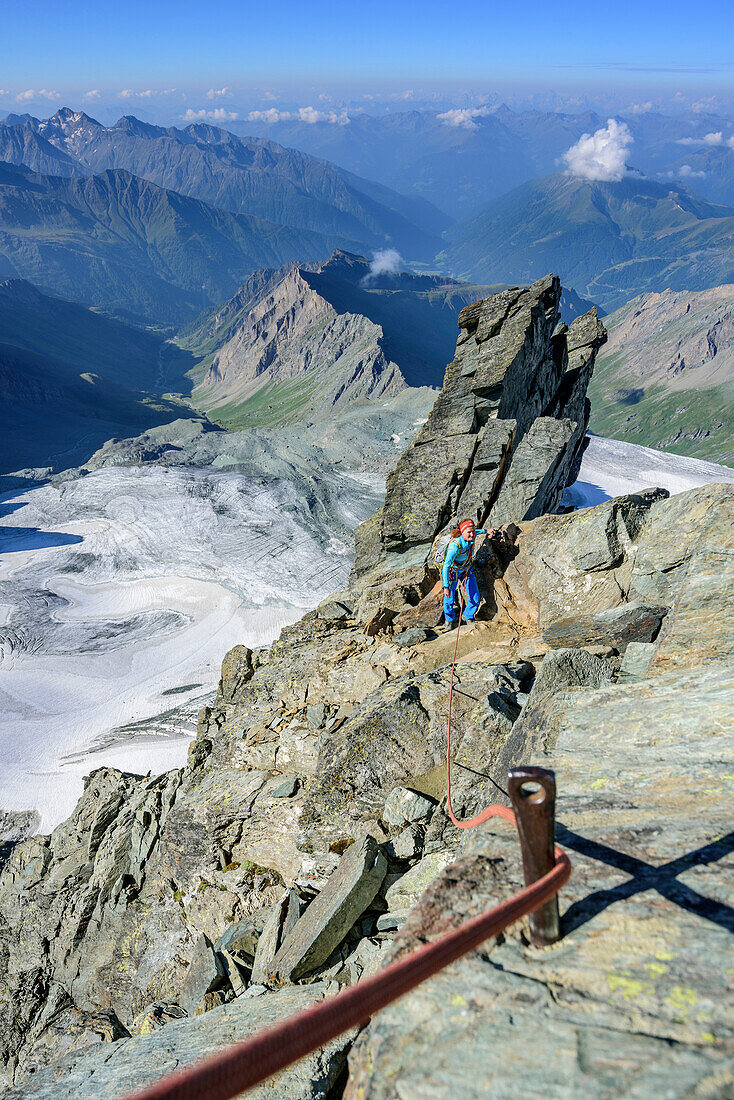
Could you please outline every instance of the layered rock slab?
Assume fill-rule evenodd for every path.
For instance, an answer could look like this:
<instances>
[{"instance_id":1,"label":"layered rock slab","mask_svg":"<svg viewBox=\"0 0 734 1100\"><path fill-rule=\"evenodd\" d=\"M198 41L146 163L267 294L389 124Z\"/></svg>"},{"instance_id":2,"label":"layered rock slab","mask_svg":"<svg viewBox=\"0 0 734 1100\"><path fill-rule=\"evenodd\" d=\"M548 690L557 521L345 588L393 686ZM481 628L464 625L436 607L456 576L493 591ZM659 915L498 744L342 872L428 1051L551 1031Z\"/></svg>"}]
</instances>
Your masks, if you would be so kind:
<instances>
[{"instance_id":1,"label":"layered rock slab","mask_svg":"<svg viewBox=\"0 0 734 1100\"><path fill-rule=\"evenodd\" d=\"M730 888L732 853L726 777L734 751L734 665L671 674L639 683L557 695L550 705L547 735L532 751L532 761L555 768L559 781L558 840L570 854L575 870L560 899L564 939L548 950L529 948L517 929L437 976L373 1020L352 1051L346 1100L395 1100L430 1088L431 1098L538 1095L575 1100L585 1097L724 1096L732 1089L732 995L726 975L732 925ZM511 894L523 882L516 838L498 825L471 834L463 856L428 890L397 938L391 957L398 956Z\"/></svg>"},{"instance_id":2,"label":"layered rock slab","mask_svg":"<svg viewBox=\"0 0 734 1100\"><path fill-rule=\"evenodd\" d=\"M564 487L576 476L590 411L585 394L597 350L607 337L594 309L568 328L559 324L560 280L550 275L526 289L514 287L465 308L459 316L459 333L454 358L447 368L443 386L431 415L388 479L384 508L357 530L357 550L351 583L356 592L366 577L374 585L394 570L413 571L412 584L421 583L421 570L429 560L430 547L437 533L460 514L472 516L481 524L491 515L493 524L522 521L558 507Z\"/></svg>"},{"instance_id":3,"label":"layered rock slab","mask_svg":"<svg viewBox=\"0 0 734 1100\"><path fill-rule=\"evenodd\" d=\"M175 1021L152 1034L126 1039L118 1043L62 1059L37 1074L29 1081L5 1092L5 1100L59 1100L63 1097L83 1097L87 1100L108 1100L134 1091L211 1054L228 1044L243 1041L262 1028L273 1026L290 1015L304 1011L321 1000L329 989L329 983L322 982L303 987L279 990L265 997L247 998L219 1007L194 1020ZM353 1035L351 1031L248 1093L255 1100L264 1100L276 1095L283 1100L327 1100L344 1064L346 1050Z\"/></svg>"}]
</instances>

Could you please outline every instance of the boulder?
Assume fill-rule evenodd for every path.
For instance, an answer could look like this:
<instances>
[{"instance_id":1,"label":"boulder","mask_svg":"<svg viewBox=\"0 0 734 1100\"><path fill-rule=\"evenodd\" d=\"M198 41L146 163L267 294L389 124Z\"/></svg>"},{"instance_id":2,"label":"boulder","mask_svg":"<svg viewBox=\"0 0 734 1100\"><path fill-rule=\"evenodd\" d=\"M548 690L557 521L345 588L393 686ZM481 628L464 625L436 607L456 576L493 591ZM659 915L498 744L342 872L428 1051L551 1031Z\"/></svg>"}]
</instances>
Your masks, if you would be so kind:
<instances>
[{"instance_id":1,"label":"boulder","mask_svg":"<svg viewBox=\"0 0 734 1100\"><path fill-rule=\"evenodd\" d=\"M389 887L385 895L389 911L401 913L414 907L425 890L453 859L453 853L446 850L440 850L427 855Z\"/></svg>"},{"instance_id":2,"label":"boulder","mask_svg":"<svg viewBox=\"0 0 734 1100\"><path fill-rule=\"evenodd\" d=\"M411 647L418 645L436 636L433 631L425 627L416 625L395 636L393 640L396 645Z\"/></svg>"},{"instance_id":3,"label":"boulder","mask_svg":"<svg viewBox=\"0 0 734 1100\"><path fill-rule=\"evenodd\" d=\"M391 826L401 828L414 822L425 822L433 812L434 803L420 794L407 788L398 786L393 789L386 800L382 816L384 821Z\"/></svg>"},{"instance_id":4,"label":"boulder","mask_svg":"<svg viewBox=\"0 0 734 1100\"><path fill-rule=\"evenodd\" d=\"M254 959L258 943L268 916L268 911L263 911L259 914L232 924L227 927L216 942L213 949L217 952L227 951L234 955L239 956L252 962Z\"/></svg>"},{"instance_id":5,"label":"boulder","mask_svg":"<svg viewBox=\"0 0 734 1100\"><path fill-rule=\"evenodd\" d=\"M242 697L247 685L254 675L253 651L243 645L237 645L226 654L223 660L215 707L236 702Z\"/></svg>"},{"instance_id":6,"label":"boulder","mask_svg":"<svg viewBox=\"0 0 734 1100\"><path fill-rule=\"evenodd\" d=\"M612 663L583 649L567 648L550 652L544 657L536 676L530 698L534 699L545 693L578 688L595 688L611 682L614 669Z\"/></svg>"},{"instance_id":7,"label":"boulder","mask_svg":"<svg viewBox=\"0 0 734 1100\"><path fill-rule=\"evenodd\" d=\"M663 619L668 611L667 607L659 605L649 605L638 602L632 602L590 615L555 621L543 630L542 639L555 648L606 643L622 651L630 641L650 642L657 636Z\"/></svg>"},{"instance_id":8,"label":"boulder","mask_svg":"<svg viewBox=\"0 0 734 1100\"><path fill-rule=\"evenodd\" d=\"M288 911L291 891L286 891L281 897L279 901L271 910L264 924L262 932L258 940L251 973L251 981L253 985L267 984L273 961L282 940L283 927Z\"/></svg>"},{"instance_id":9,"label":"boulder","mask_svg":"<svg viewBox=\"0 0 734 1100\"><path fill-rule=\"evenodd\" d=\"M273 961L272 972L282 980L294 981L314 970L328 959L332 952L343 940L358 918L371 903L381 886L387 870L387 862L373 837L368 835L347 849L335 871L317 896L284 939Z\"/></svg>"},{"instance_id":10,"label":"boulder","mask_svg":"<svg viewBox=\"0 0 734 1100\"><path fill-rule=\"evenodd\" d=\"M633 682L644 678L647 672L656 648L655 643L631 642L627 646L620 667L618 678L619 683Z\"/></svg>"},{"instance_id":11,"label":"boulder","mask_svg":"<svg viewBox=\"0 0 734 1100\"><path fill-rule=\"evenodd\" d=\"M115 1046L113 1058L108 1043L103 1051L92 1049L69 1054L37 1073L29 1080L6 1094L8 1100L58 1100L63 1096L78 1096L88 1100L106 1100L131 1093L150 1085L166 1075L218 1052L226 1045L244 1041L262 1029L274 1026L291 1015L303 1012L320 1001L327 992L328 982L274 991L265 996L242 997L196 1018L171 1021L163 1031L121 1039ZM248 1093L248 1100L271 1100L274 1095L281 1100L327 1100L345 1066L346 1052L354 1036L353 1029Z\"/></svg>"},{"instance_id":12,"label":"boulder","mask_svg":"<svg viewBox=\"0 0 734 1100\"><path fill-rule=\"evenodd\" d=\"M228 980L227 971L207 936L202 933L196 943L193 956L177 1001L189 1016L193 1016L205 995L222 987Z\"/></svg>"}]
</instances>

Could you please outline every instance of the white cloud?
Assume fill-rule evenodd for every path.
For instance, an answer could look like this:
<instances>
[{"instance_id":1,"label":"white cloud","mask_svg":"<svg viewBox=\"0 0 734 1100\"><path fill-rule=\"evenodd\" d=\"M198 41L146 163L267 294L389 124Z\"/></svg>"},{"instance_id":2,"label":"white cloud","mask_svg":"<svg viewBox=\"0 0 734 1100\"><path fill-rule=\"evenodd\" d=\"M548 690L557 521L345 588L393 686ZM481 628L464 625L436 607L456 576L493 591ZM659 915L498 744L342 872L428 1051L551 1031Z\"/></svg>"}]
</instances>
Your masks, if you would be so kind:
<instances>
[{"instance_id":1,"label":"white cloud","mask_svg":"<svg viewBox=\"0 0 734 1100\"><path fill-rule=\"evenodd\" d=\"M614 119L609 119L606 128L601 128L593 134L584 133L576 144L571 147L562 157L568 166L566 174L589 180L608 181L620 181L625 174L628 150L633 141L633 137L628 127Z\"/></svg>"},{"instance_id":2,"label":"white cloud","mask_svg":"<svg viewBox=\"0 0 734 1100\"><path fill-rule=\"evenodd\" d=\"M231 94L227 86L219 89L210 88L207 93L207 98L211 100L227 96Z\"/></svg>"},{"instance_id":3,"label":"white cloud","mask_svg":"<svg viewBox=\"0 0 734 1100\"><path fill-rule=\"evenodd\" d=\"M450 126L470 130L475 130L479 128L474 120L478 117L482 117L491 113L489 107L474 108L452 109L437 115L439 120Z\"/></svg>"},{"instance_id":4,"label":"white cloud","mask_svg":"<svg viewBox=\"0 0 734 1100\"><path fill-rule=\"evenodd\" d=\"M264 122L270 124L274 124L283 121L289 120L294 117L293 113L281 111L275 108L260 110L253 110L248 113L247 120L253 122Z\"/></svg>"},{"instance_id":5,"label":"white cloud","mask_svg":"<svg viewBox=\"0 0 734 1100\"><path fill-rule=\"evenodd\" d=\"M729 147L733 150L734 150L734 136L733 136L728 139L727 143Z\"/></svg>"},{"instance_id":6,"label":"white cloud","mask_svg":"<svg viewBox=\"0 0 734 1100\"><path fill-rule=\"evenodd\" d=\"M43 98L51 100L58 99L60 94L56 91L44 89L37 90L29 89L15 96L17 102L24 102Z\"/></svg>"},{"instance_id":7,"label":"white cloud","mask_svg":"<svg viewBox=\"0 0 734 1100\"><path fill-rule=\"evenodd\" d=\"M695 170L690 164L683 164L677 170L676 175L680 178L701 178L705 177L707 173L702 170Z\"/></svg>"},{"instance_id":8,"label":"white cloud","mask_svg":"<svg viewBox=\"0 0 734 1100\"><path fill-rule=\"evenodd\" d=\"M222 108L216 108L211 110L203 109L196 111L189 107L182 117L186 120L191 122L204 120L223 121L235 121L239 116L237 112L230 112Z\"/></svg>"},{"instance_id":9,"label":"white cloud","mask_svg":"<svg viewBox=\"0 0 734 1100\"><path fill-rule=\"evenodd\" d=\"M4 97L8 97L12 94L10 90L6 89L0 89L0 96Z\"/></svg>"},{"instance_id":10,"label":"white cloud","mask_svg":"<svg viewBox=\"0 0 734 1100\"><path fill-rule=\"evenodd\" d=\"M299 120L310 124L321 122L326 122L339 125L347 125L351 122L345 109L340 112L334 110L326 111L320 111L310 106L299 108L298 113Z\"/></svg>"},{"instance_id":11,"label":"white cloud","mask_svg":"<svg viewBox=\"0 0 734 1100\"><path fill-rule=\"evenodd\" d=\"M119 97L124 99L131 98L143 98L148 99L153 97L170 95L176 92L177 88L170 88L166 89L152 89L142 90L124 89L119 93Z\"/></svg>"},{"instance_id":12,"label":"white cloud","mask_svg":"<svg viewBox=\"0 0 734 1100\"><path fill-rule=\"evenodd\" d=\"M361 281L361 285L366 286L378 277L382 275L394 274L398 272L403 261L399 252L394 249L384 249L373 252L373 258L371 262L369 270Z\"/></svg>"},{"instance_id":13,"label":"white cloud","mask_svg":"<svg viewBox=\"0 0 734 1100\"><path fill-rule=\"evenodd\" d=\"M711 132L701 137L690 137L677 139L676 143L682 145L689 146L705 144L711 146L715 146L723 144L723 134L720 130L719 132Z\"/></svg>"},{"instance_id":14,"label":"white cloud","mask_svg":"<svg viewBox=\"0 0 734 1100\"><path fill-rule=\"evenodd\" d=\"M629 109L629 113L638 114L646 113L654 109L654 105L650 100L645 102L632 104Z\"/></svg>"},{"instance_id":15,"label":"white cloud","mask_svg":"<svg viewBox=\"0 0 734 1100\"><path fill-rule=\"evenodd\" d=\"M101 94L100 90L95 89L85 92L83 98L88 100L95 99L93 100L99 99Z\"/></svg>"},{"instance_id":16,"label":"white cloud","mask_svg":"<svg viewBox=\"0 0 734 1100\"><path fill-rule=\"evenodd\" d=\"M339 112L334 110L328 111L320 111L311 106L300 108L296 111L282 111L275 108L250 111L247 117L248 121L255 122L264 122L270 124L286 121L300 121L309 124L324 122L340 125L347 125L351 122L346 110Z\"/></svg>"}]
</instances>

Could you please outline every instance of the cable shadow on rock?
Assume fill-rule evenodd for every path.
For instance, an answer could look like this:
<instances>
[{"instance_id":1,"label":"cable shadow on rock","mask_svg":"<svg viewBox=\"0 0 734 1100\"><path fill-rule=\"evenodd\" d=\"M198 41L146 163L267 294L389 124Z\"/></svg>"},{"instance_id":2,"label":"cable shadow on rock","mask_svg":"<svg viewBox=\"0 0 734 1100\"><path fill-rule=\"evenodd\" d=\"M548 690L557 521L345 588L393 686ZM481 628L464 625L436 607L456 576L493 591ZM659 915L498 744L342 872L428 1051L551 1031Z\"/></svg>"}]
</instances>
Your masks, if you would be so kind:
<instances>
[{"instance_id":1,"label":"cable shadow on rock","mask_svg":"<svg viewBox=\"0 0 734 1100\"><path fill-rule=\"evenodd\" d=\"M631 876L629 881L592 893L572 904L562 917L562 934L567 935L590 921L610 905L645 891L653 889L663 897L691 913L709 920L730 932L734 932L734 907L707 897L678 881L678 876L695 867L701 867L717 862L734 851L734 831L712 842L664 864L657 866L582 836L557 822L556 839L561 846L608 865Z\"/></svg>"}]
</instances>

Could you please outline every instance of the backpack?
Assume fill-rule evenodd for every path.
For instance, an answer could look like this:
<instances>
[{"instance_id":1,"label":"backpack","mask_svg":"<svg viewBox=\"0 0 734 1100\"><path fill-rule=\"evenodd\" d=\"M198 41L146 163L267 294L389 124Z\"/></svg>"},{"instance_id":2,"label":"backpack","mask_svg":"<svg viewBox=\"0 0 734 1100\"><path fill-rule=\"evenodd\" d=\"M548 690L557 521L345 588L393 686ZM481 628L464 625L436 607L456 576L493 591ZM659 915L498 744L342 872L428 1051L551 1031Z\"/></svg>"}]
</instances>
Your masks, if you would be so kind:
<instances>
[{"instance_id":1,"label":"backpack","mask_svg":"<svg viewBox=\"0 0 734 1100\"><path fill-rule=\"evenodd\" d=\"M448 548L453 541L461 536L461 532L458 526L451 529L449 533L441 536L436 545L434 556L435 564L442 570ZM467 565L467 569L473 557L473 547Z\"/></svg>"}]
</instances>

